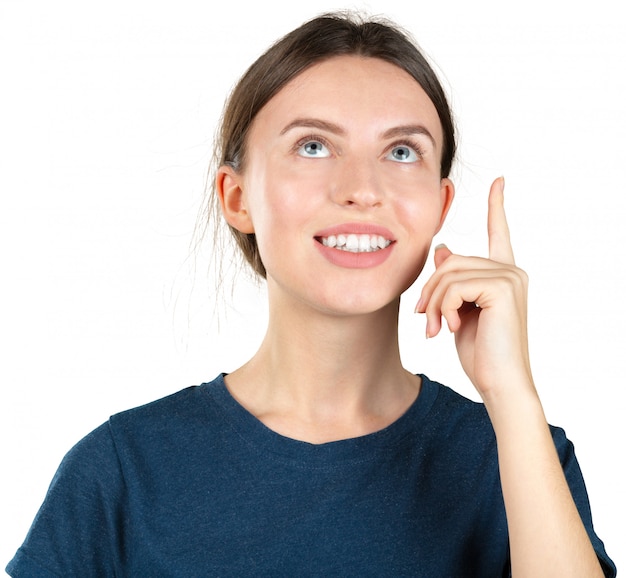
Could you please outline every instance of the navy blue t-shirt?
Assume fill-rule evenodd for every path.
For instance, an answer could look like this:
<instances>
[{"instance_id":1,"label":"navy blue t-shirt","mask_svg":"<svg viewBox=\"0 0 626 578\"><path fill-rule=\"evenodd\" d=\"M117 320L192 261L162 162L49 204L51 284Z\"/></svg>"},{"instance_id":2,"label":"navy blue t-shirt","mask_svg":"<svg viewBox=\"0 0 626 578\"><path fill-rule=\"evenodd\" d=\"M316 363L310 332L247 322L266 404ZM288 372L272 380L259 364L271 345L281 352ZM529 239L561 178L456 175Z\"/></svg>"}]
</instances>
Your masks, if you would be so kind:
<instances>
[{"instance_id":1,"label":"navy blue t-shirt","mask_svg":"<svg viewBox=\"0 0 626 578\"><path fill-rule=\"evenodd\" d=\"M109 421L85 437L63 459L25 541L6 569L13 577L89 577L320 576L477 577L482 578L510 576L507 527L498 471L494 432L484 407L423 376L419 398L400 419L381 431L361 437L316 445L289 439L270 430L246 410L228 392L221 375L212 382L189 388L147 405L112 416ZM576 504L607 576L616 576L614 567L593 529L586 490L572 446L561 429L552 428L554 440Z\"/></svg>"}]
</instances>

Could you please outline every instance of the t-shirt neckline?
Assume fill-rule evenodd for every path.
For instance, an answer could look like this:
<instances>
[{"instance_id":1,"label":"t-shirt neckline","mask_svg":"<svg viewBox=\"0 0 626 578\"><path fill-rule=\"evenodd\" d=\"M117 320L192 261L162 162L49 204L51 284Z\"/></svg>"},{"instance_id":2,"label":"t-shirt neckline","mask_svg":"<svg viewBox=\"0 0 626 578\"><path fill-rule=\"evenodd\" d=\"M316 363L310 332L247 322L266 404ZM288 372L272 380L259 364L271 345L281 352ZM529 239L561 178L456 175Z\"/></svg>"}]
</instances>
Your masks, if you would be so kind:
<instances>
[{"instance_id":1,"label":"t-shirt neckline","mask_svg":"<svg viewBox=\"0 0 626 578\"><path fill-rule=\"evenodd\" d=\"M316 444L287 437L269 428L245 408L232 396L225 383L226 374L222 373L211 382L203 386L216 403L226 422L243 441L253 449L266 453L276 458L297 459L299 463L319 464L338 463L336 461L372 458L394 446L402 439L419 432L424 426L425 420L436 399L438 391L437 385L424 375L420 374L422 384L418 396L405 412L396 420L385 428L363 436Z\"/></svg>"}]
</instances>

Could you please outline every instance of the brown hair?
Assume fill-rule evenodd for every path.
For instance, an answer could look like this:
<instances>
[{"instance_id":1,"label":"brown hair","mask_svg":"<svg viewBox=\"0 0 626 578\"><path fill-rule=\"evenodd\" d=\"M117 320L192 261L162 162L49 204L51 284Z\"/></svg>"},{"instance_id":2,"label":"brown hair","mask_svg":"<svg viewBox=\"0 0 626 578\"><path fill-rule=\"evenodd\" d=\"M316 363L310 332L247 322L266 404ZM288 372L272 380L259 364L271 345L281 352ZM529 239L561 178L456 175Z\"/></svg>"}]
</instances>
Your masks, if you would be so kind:
<instances>
[{"instance_id":1,"label":"brown hair","mask_svg":"<svg viewBox=\"0 0 626 578\"><path fill-rule=\"evenodd\" d=\"M292 79L312 65L338 55L351 55L378 58L398 66L412 76L424 90L436 108L442 126L444 138L441 162L441 178L449 176L456 149L454 122L444 91L435 73L410 36L396 25L384 19L365 19L350 13L329 13L310 20L280 39L253 63L234 88L226 105L217 135L214 154L216 166L229 165L238 171L244 170L246 161L246 138L252 123L261 108ZM265 268L260 257L254 234L244 234L230 226L231 232L248 263L259 276L265 277ZM211 193L212 211L220 210L214 189Z\"/></svg>"}]
</instances>

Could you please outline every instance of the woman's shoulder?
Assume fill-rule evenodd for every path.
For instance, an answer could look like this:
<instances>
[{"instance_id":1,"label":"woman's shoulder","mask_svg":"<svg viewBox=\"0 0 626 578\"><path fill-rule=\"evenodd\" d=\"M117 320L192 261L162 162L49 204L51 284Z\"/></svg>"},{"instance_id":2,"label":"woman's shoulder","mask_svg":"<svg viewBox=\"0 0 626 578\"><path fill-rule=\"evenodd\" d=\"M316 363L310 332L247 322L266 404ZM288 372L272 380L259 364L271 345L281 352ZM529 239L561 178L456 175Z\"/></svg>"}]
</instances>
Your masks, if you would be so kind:
<instances>
[{"instance_id":1,"label":"woman's shoulder","mask_svg":"<svg viewBox=\"0 0 626 578\"><path fill-rule=\"evenodd\" d=\"M205 417L215 393L220 387L224 387L223 374L220 374L211 381L196 385L189 386L165 396L138 406L127 409L114 414L109 418L108 423L115 428L125 428L144 427L150 424L157 426L161 424L169 424L192 420L199 417Z\"/></svg>"},{"instance_id":2,"label":"woman's shoulder","mask_svg":"<svg viewBox=\"0 0 626 578\"><path fill-rule=\"evenodd\" d=\"M422 395L432 400L432 410L438 415L444 414L448 418L455 416L459 418L476 420L480 422L489 421L488 415L483 403L470 399L449 386L430 378L424 374L420 374L422 381Z\"/></svg>"},{"instance_id":3,"label":"woman's shoulder","mask_svg":"<svg viewBox=\"0 0 626 578\"><path fill-rule=\"evenodd\" d=\"M219 375L213 381L187 387L161 398L113 414L103 423L84 436L69 450L64 459L64 465L75 463L94 463L118 460L120 452L125 453L131 446L138 450L153 445L159 440L168 439L173 443L177 439L187 438L193 430L201 428L206 431L215 418L215 404L211 401L223 382L223 375Z\"/></svg>"},{"instance_id":4,"label":"woman's shoulder","mask_svg":"<svg viewBox=\"0 0 626 578\"><path fill-rule=\"evenodd\" d=\"M435 400L432 409L432 422L437 423L437 427L456 432L481 432L488 437L496 439L487 410L482 402L473 400L463 395L451 387L429 378L421 374L424 391L430 390L430 396ZM556 425L548 424L556 447L563 464L573 455L573 445L563 428Z\"/></svg>"}]
</instances>

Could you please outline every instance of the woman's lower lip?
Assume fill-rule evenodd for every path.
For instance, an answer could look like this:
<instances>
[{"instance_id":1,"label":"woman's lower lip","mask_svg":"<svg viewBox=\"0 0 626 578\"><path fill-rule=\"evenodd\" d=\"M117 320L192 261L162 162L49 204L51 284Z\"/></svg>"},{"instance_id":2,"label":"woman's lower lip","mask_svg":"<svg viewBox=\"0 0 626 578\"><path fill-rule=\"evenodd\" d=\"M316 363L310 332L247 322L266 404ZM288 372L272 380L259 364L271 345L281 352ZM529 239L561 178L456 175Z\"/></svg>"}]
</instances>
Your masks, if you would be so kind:
<instances>
[{"instance_id":1,"label":"woman's lower lip","mask_svg":"<svg viewBox=\"0 0 626 578\"><path fill-rule=\"evenodd\" d=\"M361 269L375 267L383 263L390 256L394 243L385 248L370 252L352 252L338 249L326 246L321 243L316 241L316 245L321 254L329 261L333 264L341 267L348 268Z\"/></svg>"}]
</instances>

